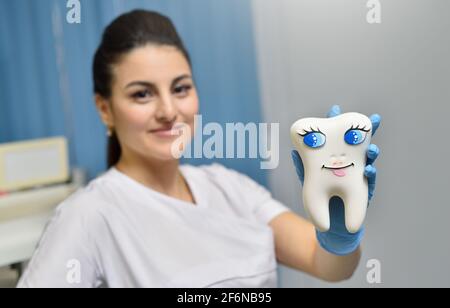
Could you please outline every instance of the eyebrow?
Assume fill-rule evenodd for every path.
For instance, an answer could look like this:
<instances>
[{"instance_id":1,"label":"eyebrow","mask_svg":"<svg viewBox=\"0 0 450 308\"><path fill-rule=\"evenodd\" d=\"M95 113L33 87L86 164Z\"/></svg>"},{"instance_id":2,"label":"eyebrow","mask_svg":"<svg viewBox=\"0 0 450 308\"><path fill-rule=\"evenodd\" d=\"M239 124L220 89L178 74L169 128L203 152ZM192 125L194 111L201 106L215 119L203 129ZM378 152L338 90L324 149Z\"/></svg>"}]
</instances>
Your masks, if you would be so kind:
<instances>
[{"instance_id":1,"label":"eyebrow","mask_svg":"<svg viewBox=\"0 0 450 308\"><path fill-rule=\"evenodd\" d=\"M126 85L125 89L126 89L133 86L140 86L152 87L156 86L153 83L145 81L133 81ZM182 75L176 78L172 81L172 86L184 79L192 79L192 76L187 74L186 75Z\"/></svg>"}]
</instances>

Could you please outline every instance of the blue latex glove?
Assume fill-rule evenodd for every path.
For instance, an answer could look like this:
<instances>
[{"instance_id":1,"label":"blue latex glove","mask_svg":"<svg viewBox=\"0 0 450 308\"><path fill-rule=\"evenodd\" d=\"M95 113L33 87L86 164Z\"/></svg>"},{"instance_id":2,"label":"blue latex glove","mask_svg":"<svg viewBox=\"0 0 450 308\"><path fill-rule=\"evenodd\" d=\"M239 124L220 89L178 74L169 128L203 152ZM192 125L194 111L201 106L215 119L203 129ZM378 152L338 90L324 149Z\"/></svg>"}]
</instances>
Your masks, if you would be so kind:
<instances>
[{"instance_id":1,"label":"blue latex glove","mask_svg":"<svg viewBox=\"0 0 450 308\"><path fill-rule=\"evenodd\" d=\"M316 231L317 238L321 246L327 251L336 255L342 256L350 254L358 248L364 234L364 228L353 234L348 232L345 225L345 211L342 199L338 197L333 197L330 201L330 227L329 231L325 232ZM379 149L376 145L372 144L368 147L367 156L367 165L365 169L365 175L368 179L369 193L369 201L373 198L375 187L377 170L373 165L379 154ZM298 176L302 184L304 183L304 167L301 159L297 151L293 150L291 154L296 170ZM373 136L380 125L381 117L376 114L370 117L373 126L372 134ZM340 115L341 111L338 105L333 106L328 114L328 117L334 117Z\"/></svg>"}]
</instances>

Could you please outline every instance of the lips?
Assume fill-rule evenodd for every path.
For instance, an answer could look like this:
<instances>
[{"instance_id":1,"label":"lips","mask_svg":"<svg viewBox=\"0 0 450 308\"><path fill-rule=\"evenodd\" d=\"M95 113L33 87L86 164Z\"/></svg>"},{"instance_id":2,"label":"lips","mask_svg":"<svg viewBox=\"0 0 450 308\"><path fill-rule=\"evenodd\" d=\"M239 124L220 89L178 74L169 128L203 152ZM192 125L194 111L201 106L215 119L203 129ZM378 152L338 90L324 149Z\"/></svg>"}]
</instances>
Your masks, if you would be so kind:
<instances>
[{"instance_id":1,"label":"lips","mask_svg":"<svg viewBox=\"0 0 450 308\"><path fill-rule=\"evenodd\" d=\"M354 163L352 163L348 165L343 167L328 167L324 165L323 165L322 169L326 169L332 171L333 174L338 177L342 177L346 176L346 169L350 167L354 166Z\"/></svg>"},{"instance_id":2,"label":"lips","mask_svg":"<svg viewBox=\"0 0 450 308\"><path fill-rule=\"evenodd\" d=\"M167 138L172 139L170 138L175 138L181 134L182 133L183 123L172 123L174 124L164 126L156 129L150 130L148 132L153 135L159 137L166 139Z\"/></svg>"},{"instance_id":3,"label":"lips","mask_svg":"<svg viewBox=\"0 0 450 308\"><path fill-rule=\"evenodd\" d=\"M173 125L169 125L171 126L167 126L160 128L152 130L150 130L151 133L164 132L166 132L172 130L172 128L175 126Z\"/></svg>"}]
</instances>

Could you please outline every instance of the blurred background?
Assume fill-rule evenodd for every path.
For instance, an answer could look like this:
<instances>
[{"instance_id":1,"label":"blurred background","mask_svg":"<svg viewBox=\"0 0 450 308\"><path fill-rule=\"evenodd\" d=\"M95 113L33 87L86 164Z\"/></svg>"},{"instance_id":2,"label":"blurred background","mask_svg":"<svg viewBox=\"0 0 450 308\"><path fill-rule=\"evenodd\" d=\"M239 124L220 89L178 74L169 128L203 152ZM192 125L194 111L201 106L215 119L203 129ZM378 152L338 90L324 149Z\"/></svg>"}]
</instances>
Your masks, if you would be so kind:
<instances>
[{"instance_id":1,"label":"blurred background","mask_svg":"<svg viewBox=\"0 0 450 308\"><path fill-rule=\"evenodd\" d=\"M368 0L81 0L81 24L71 24L66 21L67 0L0 0L0 144L58 136L67 137L70 169L81 169L85 173L77 178L80 185L104 172L106 167L106 142L105 129L98 116L93 101L91 63L103 29L115 17L134 8L152 9L167 15L174 21L191 55L201 103L203 122L280 123L280 166L272 171L260 170L259 159L231 159L217 161L246 174L270 189L275 197L302 215L301 190L290 157L289 127L300 117L325 115L332 104L340 104L344 111L356 111L367 114L378 113L383 117L382 127L373 141L381 148L382 154L377 163L379 174L376 194L369 210L361 264L352 280L337 284L328 284L280 266L280 287L450 287L450 226L447 221L450 216L450 199L446 191L450 185L448 160L450 149L445 131L450 110L450 42L448 38L450 27L450 2L446 0L381 0L381 23L369 24L366 18ZM29 220L13 225L6 217L23 218L12 214L12 201L0 196L0 266L0 286L13 286L16 275L7 265L23 262L1 261L15 243L13 230L23 230ZM367 278L371 259L381 264L381 284L371 284ZM211 160L196 159L185 162L195 164L210 164ZM37 240L39 232L34 232L27 245ZM20 251L22 256L30 253L28 248ZM46 216L39 220L40 227Z\"/></svg>"}]
</instances>

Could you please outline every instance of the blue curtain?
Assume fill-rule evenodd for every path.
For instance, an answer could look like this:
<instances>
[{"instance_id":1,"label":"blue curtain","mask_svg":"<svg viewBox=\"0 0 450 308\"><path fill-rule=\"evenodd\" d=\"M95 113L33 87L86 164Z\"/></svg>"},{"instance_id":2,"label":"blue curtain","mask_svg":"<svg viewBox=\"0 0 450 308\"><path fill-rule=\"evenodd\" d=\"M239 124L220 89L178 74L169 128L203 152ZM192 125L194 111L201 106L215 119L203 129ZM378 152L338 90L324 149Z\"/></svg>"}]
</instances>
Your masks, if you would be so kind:
<instances>
[{"instance_id":1,"label":"blue curtain","mask_svg":"<svg viewBox=\"0 0 450 308\"><path fill-rule=\"evenodd\" d=\"M174 21L192 56L195 77L199 90L203 122L261 122L261 115L252 30L250 1L236 0L81 0L81 24L70 24L66 22L67 0L0 0L0 142L7 142L62 135L69 139L71 165L87 168L90 179L106 169L106 143L105 130L98 116L93 102L91 64L93 55L105 26L118 15L135 8L144 8L158 11L168 16ZM265 172L260 169L260 161L252 159L219 160L219 162L249 175L263 185L267 185ZM193 164L212 163L201 159L187 161Z\"/></svg>"}]
</instances>

